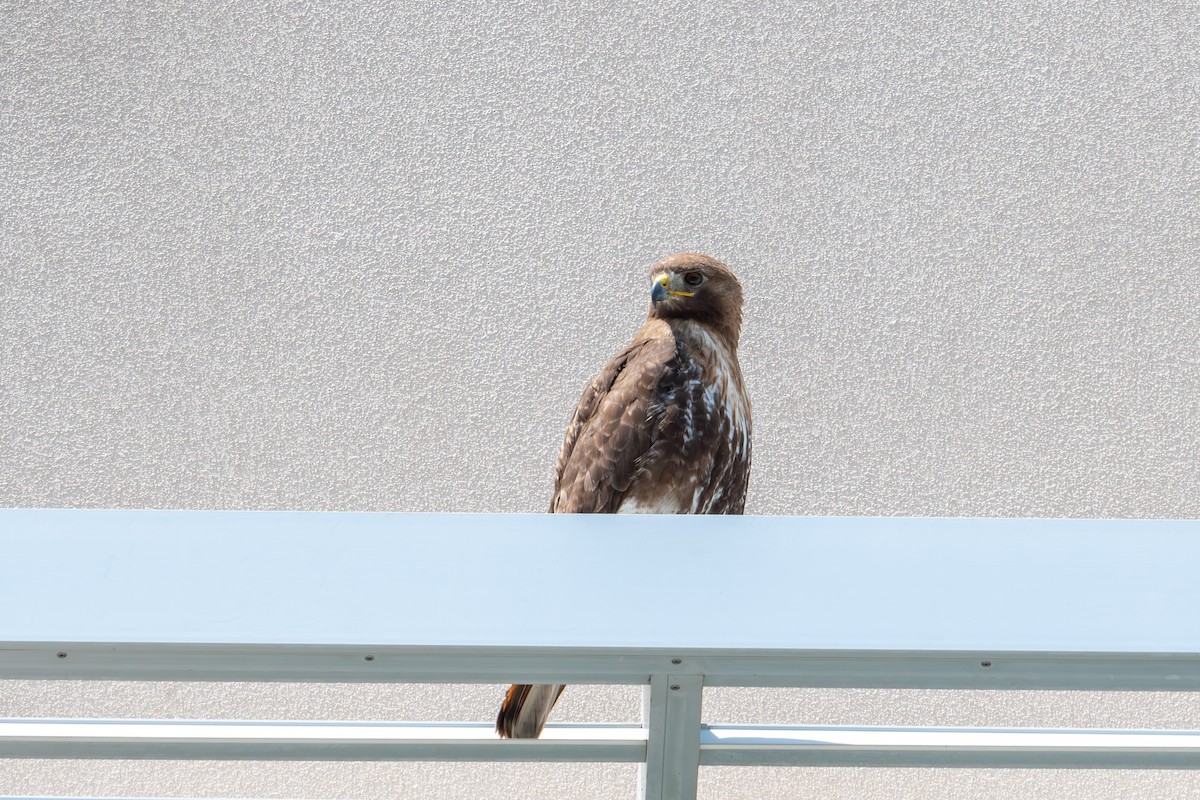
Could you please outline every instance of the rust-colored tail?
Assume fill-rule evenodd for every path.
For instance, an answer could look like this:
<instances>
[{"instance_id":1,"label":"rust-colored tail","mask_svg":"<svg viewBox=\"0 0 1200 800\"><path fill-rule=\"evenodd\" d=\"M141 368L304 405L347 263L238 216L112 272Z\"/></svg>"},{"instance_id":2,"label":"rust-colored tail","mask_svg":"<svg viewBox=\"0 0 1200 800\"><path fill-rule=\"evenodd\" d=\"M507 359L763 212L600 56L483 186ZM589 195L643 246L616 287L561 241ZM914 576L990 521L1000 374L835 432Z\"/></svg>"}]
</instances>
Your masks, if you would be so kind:
<instances>
[{"instance_id":1,"label":"rust-colored tail","mask_svg":"<svg viewBox=\"0 0 1200 800\"><path fill-rule=\"evenodd\" d=\"M540 735L552 708L564 689L566 685L512 685L508 691L499 712L496 723L496 730L502 738L536 738Z\"/></svg>"}]
</instances>

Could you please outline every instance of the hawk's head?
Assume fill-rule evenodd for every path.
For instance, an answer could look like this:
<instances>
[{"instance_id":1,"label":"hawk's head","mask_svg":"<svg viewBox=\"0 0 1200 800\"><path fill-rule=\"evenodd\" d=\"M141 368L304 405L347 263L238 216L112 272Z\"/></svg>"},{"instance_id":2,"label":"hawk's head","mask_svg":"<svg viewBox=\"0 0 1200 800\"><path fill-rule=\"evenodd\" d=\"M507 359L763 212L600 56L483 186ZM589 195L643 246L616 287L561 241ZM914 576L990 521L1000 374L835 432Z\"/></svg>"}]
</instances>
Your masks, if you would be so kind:
<instances>
[{"instance_id":1,"label":"hawk's head","mask_svg":"<svg viewBox=\"0 0 1200 800\"><path fill-rule=\"evenodd\" d=\"M736 346L740 332L743 298L741 285L732 271L724 264L704 254L687 252L671 255L657 262L651 269L652 284L651 293L652 304L649 313L650 318L692 320L713 328L715 332L725 335Z\"/></svg>"}]
</instances>

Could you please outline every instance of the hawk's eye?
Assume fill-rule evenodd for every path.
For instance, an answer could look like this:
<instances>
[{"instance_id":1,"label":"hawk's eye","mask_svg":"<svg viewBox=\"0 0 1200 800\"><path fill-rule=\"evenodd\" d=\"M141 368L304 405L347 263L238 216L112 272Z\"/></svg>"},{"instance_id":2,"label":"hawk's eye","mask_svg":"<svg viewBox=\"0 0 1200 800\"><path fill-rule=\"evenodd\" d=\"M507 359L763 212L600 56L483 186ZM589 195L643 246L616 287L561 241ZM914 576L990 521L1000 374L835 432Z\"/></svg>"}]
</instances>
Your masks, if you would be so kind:
<instances>
[{"instance_id":1,"label":"hawk's eye","mask_svg":"<svg viewBox=\"0 0 1200 800\"><path fill-rule=\"evenodd\" d=\"M684 280L687 285L694 287L699 285L703 282L704 278L702 274L698 272L689 272L684 275Z\"/></svg>"}]
</instances>

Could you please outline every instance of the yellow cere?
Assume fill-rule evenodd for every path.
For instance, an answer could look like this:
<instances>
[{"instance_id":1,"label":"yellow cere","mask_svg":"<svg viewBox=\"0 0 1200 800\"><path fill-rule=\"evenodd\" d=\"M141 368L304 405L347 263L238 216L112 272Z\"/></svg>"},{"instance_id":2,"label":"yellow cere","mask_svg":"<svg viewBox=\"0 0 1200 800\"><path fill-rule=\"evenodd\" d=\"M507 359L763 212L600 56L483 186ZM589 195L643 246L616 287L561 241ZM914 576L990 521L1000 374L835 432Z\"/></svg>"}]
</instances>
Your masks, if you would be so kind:
<instances>
[{"instance_id":1,"label":"yellow cere","mask_svg":"<svg viewBox=\"0 0 1200 800\"><path fill-rule=\"evenodd\" d=\"M669 274L664 272L657 275L653 280L664 288L669 288L670 278ZM672 297L693 297L695 293L668 289L668 295Z\"/></svg>"}]
</instances>

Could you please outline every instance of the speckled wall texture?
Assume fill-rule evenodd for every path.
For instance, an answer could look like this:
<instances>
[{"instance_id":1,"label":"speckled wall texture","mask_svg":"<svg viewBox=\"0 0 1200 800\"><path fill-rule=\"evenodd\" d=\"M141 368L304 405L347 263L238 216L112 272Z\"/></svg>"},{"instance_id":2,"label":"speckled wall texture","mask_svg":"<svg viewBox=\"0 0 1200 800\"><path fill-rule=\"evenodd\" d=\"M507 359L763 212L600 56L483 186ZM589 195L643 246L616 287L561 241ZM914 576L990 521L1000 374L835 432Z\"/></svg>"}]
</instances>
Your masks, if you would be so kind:
<instances>
[{"instance_id":1,"label":"speckled wall texture","mask_svg":"<svg viewBox=\"0 0 1200 800\"><path fill-rule=\"evenodd\" d=\"M702 249L732 264L749 295L742 358L755 405L756 441L749 512L805 514L1200 517L1200 164L1200 15L1190 3L632 3L200 3L5 3L0 17L0 505L530 512L547 507L553 458L581 385L638 326L648 298L647 265L670 250ZM1194 776L1128 773L1112 784L1063 773L836 772L804 770L706 777L709 797L1010 797L1072 797L1200 795ZM181 793L403 795L403 768L378 782L343 780L344 764L273 773L213 765L209 782L154 765ZM123 781L135 771L11 762L0 765L0 791L34 793L56 774L68 791L153 792ZM627 774L578 767L574 796L629 797ZM422 773L425 796L480 796L480 785L444 769ZM62 688L16 683L4 689L0 712L61 696ZM545 767L513 796L564 797L561 768Z\"/></svg>"}]
</instances>

